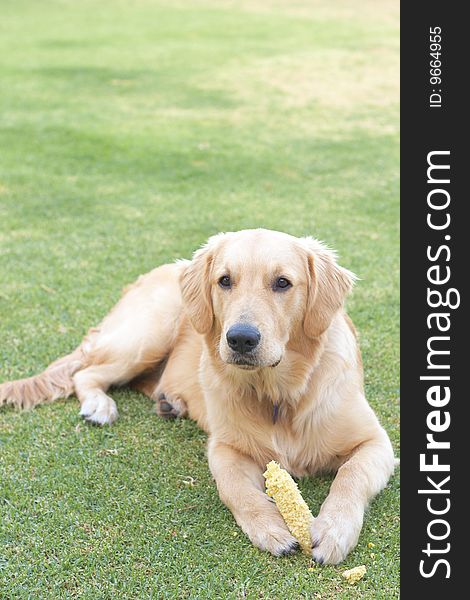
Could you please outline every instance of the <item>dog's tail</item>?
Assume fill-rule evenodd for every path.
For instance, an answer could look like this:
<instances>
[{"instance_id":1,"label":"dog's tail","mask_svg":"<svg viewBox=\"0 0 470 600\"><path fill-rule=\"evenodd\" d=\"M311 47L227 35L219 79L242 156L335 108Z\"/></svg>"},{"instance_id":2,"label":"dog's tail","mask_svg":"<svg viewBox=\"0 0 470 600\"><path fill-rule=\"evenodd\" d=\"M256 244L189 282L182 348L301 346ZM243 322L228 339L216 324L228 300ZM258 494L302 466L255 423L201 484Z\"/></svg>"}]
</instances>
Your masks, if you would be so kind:
<instances>
[{"instance_id":1,"label":"dog's tail","mask_svg":"<svg viewBox=\"0 0 470 600\"><path fill-rule=\"evenodd\" d=\"M38 404L53 401L60 398L66 398L74 392L73 375L84 366L84 356L81 345L74 352L53 362L44 372L32 377L0 384L0 406L9 404L26 409L32 408Z\"/></svg>"}]
</instances>

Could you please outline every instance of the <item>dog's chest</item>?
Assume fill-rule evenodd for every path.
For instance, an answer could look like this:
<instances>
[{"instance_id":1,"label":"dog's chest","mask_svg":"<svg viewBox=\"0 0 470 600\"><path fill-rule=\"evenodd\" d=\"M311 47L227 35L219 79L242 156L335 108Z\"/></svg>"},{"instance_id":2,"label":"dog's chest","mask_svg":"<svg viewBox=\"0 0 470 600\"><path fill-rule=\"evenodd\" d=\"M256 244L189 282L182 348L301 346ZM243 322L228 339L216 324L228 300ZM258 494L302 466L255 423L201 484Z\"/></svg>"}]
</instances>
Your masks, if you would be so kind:
<instances>
[{"instance_id":1,"label":"dog's chest","mask_svg":"<svg viewBox=\"0 0 470 600\"><path fill-rule=\"evenodd\" d=\"M278 462L291 473L300 476L308 474L312 470L312 466L318 458L312 440L304 439L304 432L296 430L291 422L285 417L284 418L281 411L276 421L272 423L270 439L271 450L273 455L272 458Z\"/></svg>"},{"instance_id":2,"label":"dog's chest","mask_svg":"<svg viewBox=\"0 0 470 600\"><path fill-rule=\"evenodd\" d=\"M323 395L318 388L313 390L316 401L312 403L310 395L302 396L297 403L280 406L277 420L271 423L270 438L274 458L292 474L298 476L310 475L323 471L337 470L338 466L338 445L336 425L337 421L336 415L338 411L336 403L332 399L337 396L335 385L322 387Z\"/></svg>"},{"instance_id":3,"label":"dog's chest","mask_svg":"<svg viewBox=\"0 0 470 600\"><path fill-rule=\"evenodd\" d=\"M290 472L297 476L312 474L319 470L327 468L332 458L328 440L328 433L325 429L319 416L302 419L295 410L285 405L268 403L258 416L260 425L263 421L263 426L258 429L258 433L252 430L251 435L250 446L257 449L259 456L265 461L275 460Z\"/></svg>"}]
</instances>

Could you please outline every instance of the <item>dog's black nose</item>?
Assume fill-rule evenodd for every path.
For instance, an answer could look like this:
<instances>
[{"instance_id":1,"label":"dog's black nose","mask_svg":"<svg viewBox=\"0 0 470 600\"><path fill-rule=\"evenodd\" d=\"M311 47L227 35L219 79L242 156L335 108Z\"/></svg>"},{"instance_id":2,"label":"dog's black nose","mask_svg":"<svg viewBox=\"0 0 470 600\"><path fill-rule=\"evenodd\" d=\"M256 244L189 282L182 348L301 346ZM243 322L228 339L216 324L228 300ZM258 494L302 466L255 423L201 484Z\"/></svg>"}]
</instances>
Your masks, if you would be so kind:
<instances>
[{"instance_id":1,"label":"dog's black nose","mask_svg":"<svg viewBox=\"0 0 470 600\"><path fill-rule=\"evenodd\" d=\"M246 324L236 324L228 329L226 336L227 342L230 348L235 351L244 354L251 352L259 343L261 336L257 328Z\"/></svg>"}]
</instances>

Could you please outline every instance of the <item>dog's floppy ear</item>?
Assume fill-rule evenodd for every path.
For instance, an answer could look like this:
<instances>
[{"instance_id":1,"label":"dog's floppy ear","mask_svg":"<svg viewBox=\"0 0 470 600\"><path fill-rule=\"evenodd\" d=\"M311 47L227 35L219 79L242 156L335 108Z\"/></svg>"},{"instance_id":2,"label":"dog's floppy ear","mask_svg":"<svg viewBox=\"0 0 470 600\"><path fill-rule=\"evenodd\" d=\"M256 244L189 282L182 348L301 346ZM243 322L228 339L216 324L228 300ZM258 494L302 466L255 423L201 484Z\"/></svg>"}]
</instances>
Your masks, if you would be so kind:
<instances>
[{"instance_id":1,"label":"dog's floppy ear","mask_svg":"<svg viewBox=\"0 0 470 600\"><path fill-rule=\"evenodd\" d=\"M343 306L346 296L351 290L356 279L354 274L338 265L335 253L322 243L312 238L301 238L301 243L306 253L308 277L308 294L303 326L306 335L311 338L319 337L328 328L335 313Z\"/></svg>"},{"instance_id":2,"label":"dog's floppy ear","mask_svg":"<svg viewBox=\"0 0 470 600\"><path fill-rule=\"evenodd\" d=\"M183 301L188 315L195 330L201 334L206 334L211 330L213 323L213 311L210 284L210 273L213 257L213 251L215 239L218 236L213 236L205 245L194 253L192 261L188 265L183 271L180 277L180 284Z\"/></svg>"}]
</instances>

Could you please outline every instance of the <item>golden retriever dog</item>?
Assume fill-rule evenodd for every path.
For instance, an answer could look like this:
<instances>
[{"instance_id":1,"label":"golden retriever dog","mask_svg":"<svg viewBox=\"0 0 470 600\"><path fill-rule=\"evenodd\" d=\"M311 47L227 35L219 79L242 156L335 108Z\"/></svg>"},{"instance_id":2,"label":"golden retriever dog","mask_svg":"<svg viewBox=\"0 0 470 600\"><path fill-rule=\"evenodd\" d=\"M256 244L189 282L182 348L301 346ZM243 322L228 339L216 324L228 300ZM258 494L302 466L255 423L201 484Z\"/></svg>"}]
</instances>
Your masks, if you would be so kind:
<instances>
[{"instance_id":1,"label":"golden retriever dog","mask_svg":"<svg viewBox=\"0 0 470 600\"><path fill-rule=\"evenodd\" d=\"M344 299L353 286L355 276L336 262L335 254L319 241L262 229L216 234L189 259L162 266L141 277L124 291L123 297L97 328L91 329L79 347L69 355L51 364L41 375L0 385L0 403L26 407L76 393L81 405L80 415L93 424L111 424L118 416L116 404L107 393L110 386L129 383L155 400L157 413L163 417L192 417L208 434L208 462L221 499L254 545L277 556L292 552L297 546L275 505L264 492L263 472L268 461L276 460L293 475L299 477L327 471L336 473L331 489L312 526L312 556L318 563L340 563L357 543L367 503L386 485L395 465L391 443L364 396L362 365L354 328L344 309Z\"/></svg>"}]
</instances>

